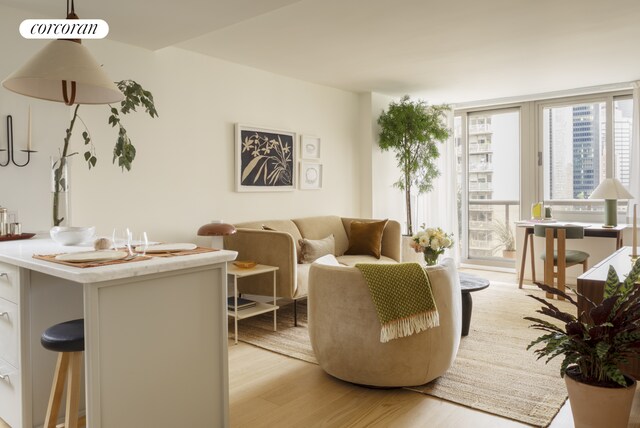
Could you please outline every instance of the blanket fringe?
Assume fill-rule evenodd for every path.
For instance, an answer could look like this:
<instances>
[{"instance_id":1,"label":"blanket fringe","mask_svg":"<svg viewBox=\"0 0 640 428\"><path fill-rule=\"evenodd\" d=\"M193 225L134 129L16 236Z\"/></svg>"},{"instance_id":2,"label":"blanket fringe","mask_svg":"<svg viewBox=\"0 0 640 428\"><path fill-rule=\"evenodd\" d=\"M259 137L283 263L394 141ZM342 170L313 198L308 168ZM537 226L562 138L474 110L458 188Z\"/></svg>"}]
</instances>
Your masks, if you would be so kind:
<instances>
[{"instance_id":1,"label":"blanket fringe","mask_svg":"<svg viewBox=\"0 0 640 428\"><path fill-rule=\"evenodd\" d=\"M433 327L439 326L439 315L437 310L434 310L413 315L409 317L399 319L391 321L383 325L380 334L380 340L383 344L391 340L411 335Z\"/></svg>"}]
</instances>

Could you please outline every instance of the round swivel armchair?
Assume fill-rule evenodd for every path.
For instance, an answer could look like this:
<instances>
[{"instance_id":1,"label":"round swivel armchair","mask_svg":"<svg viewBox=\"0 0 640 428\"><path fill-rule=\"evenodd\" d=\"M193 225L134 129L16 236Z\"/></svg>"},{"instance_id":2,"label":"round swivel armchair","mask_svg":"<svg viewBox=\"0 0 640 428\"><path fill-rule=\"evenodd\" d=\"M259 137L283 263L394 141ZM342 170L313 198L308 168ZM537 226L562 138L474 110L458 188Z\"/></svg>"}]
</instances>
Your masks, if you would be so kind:
<instances>
[{"instance_id":1,"label":"round swivel armchair","mask_svg":"<svg viewBox=\"0 0 640 428\"><path fill-rule=\"evenodd\" d=\"M325 265L314 263L309 272L308 322L310 340L319 365L329 374L337 378L357 384L379 387L396 387L422 385L444 374L453 363L459 346L461 335L461 294L457 271L452 259L445 259L441 265L426 268L439 314L440 325L410 336L396 339L383 343L379 342L381 326L366 283L360 271L354 267Z\"/></svg>"}]
</instances>

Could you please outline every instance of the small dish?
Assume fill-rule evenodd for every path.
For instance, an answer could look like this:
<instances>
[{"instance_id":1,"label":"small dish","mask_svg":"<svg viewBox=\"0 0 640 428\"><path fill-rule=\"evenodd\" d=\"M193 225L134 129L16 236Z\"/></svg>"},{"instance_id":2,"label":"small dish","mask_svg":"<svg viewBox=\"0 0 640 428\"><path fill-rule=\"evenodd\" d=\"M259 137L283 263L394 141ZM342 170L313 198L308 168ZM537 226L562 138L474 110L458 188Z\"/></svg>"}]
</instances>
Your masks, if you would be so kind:
<instances>
[{"instance_id":1,"label":"small dish","mask_svg":"<svg viewBox=\"0 0 640 428\"><path fill-rule=\"evenodd\" d=\"M245 269L247 269L255 267L257 264L256 262L252 261L234 261L233 264L237 267Z\"/></svg>"}]
</instances>

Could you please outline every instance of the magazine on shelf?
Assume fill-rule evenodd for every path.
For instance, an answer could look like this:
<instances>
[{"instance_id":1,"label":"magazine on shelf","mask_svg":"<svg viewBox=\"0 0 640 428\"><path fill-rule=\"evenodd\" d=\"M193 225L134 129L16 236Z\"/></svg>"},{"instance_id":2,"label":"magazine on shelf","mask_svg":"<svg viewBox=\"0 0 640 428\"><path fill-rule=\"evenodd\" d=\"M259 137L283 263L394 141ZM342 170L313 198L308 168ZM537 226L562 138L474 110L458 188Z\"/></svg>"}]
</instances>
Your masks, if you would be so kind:
<instances>
[{"instance_id":1,"label":"magazine on shelf","mask_svg":"<svg viewBox=\"0 0 640 428\"><path fill-rule=\"evenodd\" d=\"M256 306L257 302L239 297L237 299L237 309L239 310L246 309L251 307ZM228 309L233 311L235 309L234 304L234 297L228 297Z\"/></svg>"}]
</instances>

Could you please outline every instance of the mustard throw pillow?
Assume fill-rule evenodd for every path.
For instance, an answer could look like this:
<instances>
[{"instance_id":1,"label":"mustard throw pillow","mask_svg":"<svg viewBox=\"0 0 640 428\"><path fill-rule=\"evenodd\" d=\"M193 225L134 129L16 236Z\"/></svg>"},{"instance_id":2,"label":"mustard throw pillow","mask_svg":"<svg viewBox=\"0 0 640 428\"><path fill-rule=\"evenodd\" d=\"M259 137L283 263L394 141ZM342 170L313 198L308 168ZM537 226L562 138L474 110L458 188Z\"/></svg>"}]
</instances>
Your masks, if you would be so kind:
<instances>
[{"instance_id":1,"label":"mustard throw pillow","mask_svg":"<svg viewBox=\"0 0 640 428\"><path fill-rule=\"evenodd\" d=\"M320 240L300 239L299 242L301 249L299 263L311 263L322 256L335 254L335 239L333 233L327 237Z\"/></svg>"},{"instance_id":2,"label":"mustard throw pillow","mask_svg":"<svg viewBox=\"0 0 640 428\"><path fill-rule=\"evenodd\" d=\"M349 247L345 253L347 255L371 255L379 259L381 255L381 245L383 232L388 220L368 222L354 221L350 223Z\"/></svg>"}]
</instances>

